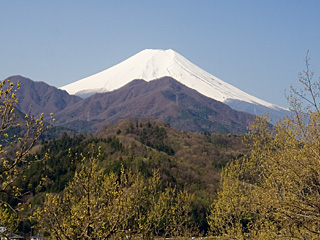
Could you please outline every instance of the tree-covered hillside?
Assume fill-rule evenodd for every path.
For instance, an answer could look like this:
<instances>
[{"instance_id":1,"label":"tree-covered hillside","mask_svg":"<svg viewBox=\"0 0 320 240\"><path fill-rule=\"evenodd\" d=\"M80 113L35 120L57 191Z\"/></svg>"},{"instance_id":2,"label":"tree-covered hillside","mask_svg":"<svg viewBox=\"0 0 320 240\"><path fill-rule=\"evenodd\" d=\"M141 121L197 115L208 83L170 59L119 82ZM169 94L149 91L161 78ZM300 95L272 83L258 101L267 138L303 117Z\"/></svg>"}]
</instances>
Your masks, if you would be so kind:
<instances>
[{"instance_id":1,"label":"tree-covered hillside","mask_svg":"<svg viewBox=\"0 0 320 240\"><path fill-rule=\"evenodd\" d=\"M161 121L149 119L124 119L116 124L108 126L98 133L88 136L78 135L70 136L66 134L61 138L44 143L41 149L35 154L28 157L42 159L47 153L49 158L44 161L33 163L20 178L19 185L25 194L24 201L32 205L25 204L25 217L31 214L35 208L42 205L45 194L61 192L73 178L75 170L80 166L82 156L90 157L92 153L92 146L101 147L101 153L98 158L98 166L107 174L113 172L120 175L121 167L140 173L147 178L152 176L155 168L159 171L163 187L170 186L187 191L195 196L192 205L192 214L193 222L199 226L201 231L207 231L208 226L206 221L207 209L215 197L219 182L221 169L228 162L241 157L250 150L242 142L244 137L230 134L190 133L174 129ZM27 231L31 225L30 221L24 220L20 230Z\"/></svg>"}]
</instances>

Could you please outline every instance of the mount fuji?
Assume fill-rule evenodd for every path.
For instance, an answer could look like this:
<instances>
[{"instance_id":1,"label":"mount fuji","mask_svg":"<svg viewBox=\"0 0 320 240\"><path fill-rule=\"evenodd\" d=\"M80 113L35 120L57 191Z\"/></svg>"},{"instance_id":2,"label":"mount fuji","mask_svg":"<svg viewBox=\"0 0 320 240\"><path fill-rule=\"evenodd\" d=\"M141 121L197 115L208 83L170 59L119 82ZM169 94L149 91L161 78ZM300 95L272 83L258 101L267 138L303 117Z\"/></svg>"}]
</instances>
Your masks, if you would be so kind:
<instances>
[{"instance_id":1,"label":"mount fuji","mask_svg":"<svg viewBox=\"0 0 320 240\"><path fill-rule=\"evenodd\" d=\"M205 96L224 103L236 110L248 112L257 115L269 113L272 120L280 118L289 113L287 109L265 101L248 94L205 71L189 61L178 53L172 50L159 50L147 49L138 53L124 61L116 65L101 72L64 86L59 89L65 90L70 94L85 97L98 93L109 92L120 88L134 80L139 79L147 81L147 82L165 77L170 77Z\"/></svg>"}]
</instances>

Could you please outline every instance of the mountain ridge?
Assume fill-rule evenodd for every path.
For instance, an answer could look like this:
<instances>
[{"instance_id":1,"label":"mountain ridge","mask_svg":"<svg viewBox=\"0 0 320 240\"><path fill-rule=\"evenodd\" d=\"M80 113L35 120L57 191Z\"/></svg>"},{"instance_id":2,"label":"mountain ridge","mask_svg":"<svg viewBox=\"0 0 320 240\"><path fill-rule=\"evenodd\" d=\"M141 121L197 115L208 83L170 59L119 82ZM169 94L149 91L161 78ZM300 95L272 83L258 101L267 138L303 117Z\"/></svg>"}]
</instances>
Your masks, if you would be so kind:
<instances>
[{"instance_id":1,"label":"mountain ridge","mask_svg":"<svg viewBox=\"0 0 320 240\"><path fill-rule=\"evenodd\" d=\"M246 132L248 126L253 120L255 116L248 113L236 111L223 103L204 96L196 91L185 86L174 79L169 77L166 77L148 82L142 80L134 80L123 87L115 91L95 94L79 102L72 106L67 107L55 116L57 123L71 128L77 126L82 129L87 123L92 129L108 121L114 121L128 117L149 117L158 119L168 123L175 128L187 131L229 132L234 133L241 133Z\"/></svg>"},{"instance_id":2,"label":"mountain ridge","mask_svg":"<svg viewBox=\"0 0 320 240\"><path fill-rule=\"evenodd\" d=\"M70 95L65 91L61 90L49 85L44 82L40 82L34 81L30 79L19 75L15 75L8 78L15 86L20 81L20 88L17 94L18 99L17 108L24 113L33 114L37 119L43 112L44 116L48 116L52 113L58 112L62 110L66 107L75 103L82 100L79 96Z\"/></svg>"},{"instance_id":3,"label":"mountain ridge","mask_svg":"<svg viewBox=\"0 0 320 240\"><path fill-rule=\"evenodd\" d=\"M164 77L171 77L190 88L194 89L203 95L208 97L225 103L232 107L236 110L249 112L257 115L269 113L275 118L279 118L288 113L287 109L264 101L244 92L237 88L225 82L195 65L178 53L171 49L165 50L160 50L146 49L113 66L103 71L90 76L62 87L60 88L67 91L71 94L88 95L98 92L108 92L119 88L131 81L137 79L142 79L146 81L152 81Z\"/></svg>"}]
</instances>

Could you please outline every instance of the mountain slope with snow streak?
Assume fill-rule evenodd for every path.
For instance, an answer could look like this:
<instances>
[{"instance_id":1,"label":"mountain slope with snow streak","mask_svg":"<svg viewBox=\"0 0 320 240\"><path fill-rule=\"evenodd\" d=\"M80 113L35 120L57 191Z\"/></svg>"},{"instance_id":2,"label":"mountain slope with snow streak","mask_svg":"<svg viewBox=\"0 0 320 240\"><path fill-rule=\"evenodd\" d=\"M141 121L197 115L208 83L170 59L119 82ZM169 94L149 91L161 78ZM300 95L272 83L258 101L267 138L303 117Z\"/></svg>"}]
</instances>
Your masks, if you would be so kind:
<instances>
[{"instance_id":1,"label":"mountain slope with snow streak","mask_svg":"<svg viewBox=\"0 0 320 240\"><path fill-rule=\"evenodd\" d=\"M246 93L205 71L189 61L178 53L172 50L157 50L147 49L138 53L124 61L108 69L88 77L62 87L61 89L66 90L69 94L73 94L81 96L88 96L98 92L109 92L120 88L135 79L142 79L146 81L150 81L161 78L166 76L171 77L188 87L195 90L208 97L230 105L238 110L246 110L242 107L243 103L248 110L248 104L255 106L248 112L255 113L261 113L257 110L260 106L275 111L286 111L286 109L253 96Z\"/></svg>"}]
</instances>

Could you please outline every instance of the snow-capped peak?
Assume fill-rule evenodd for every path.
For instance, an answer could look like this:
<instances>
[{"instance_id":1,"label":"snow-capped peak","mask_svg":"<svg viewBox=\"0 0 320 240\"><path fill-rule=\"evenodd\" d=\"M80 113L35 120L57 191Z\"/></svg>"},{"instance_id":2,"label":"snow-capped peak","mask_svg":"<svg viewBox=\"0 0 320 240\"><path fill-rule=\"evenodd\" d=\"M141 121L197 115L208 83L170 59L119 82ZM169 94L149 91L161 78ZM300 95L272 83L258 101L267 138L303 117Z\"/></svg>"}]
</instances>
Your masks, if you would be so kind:
<instances>
[{"instance_id":1,"label":"snow-capped peak","mask_svg":"<svg viewBox=\"0 0 320 240\"><path fill-rule=\"evenodd\" d=\"M146 81L154 80L163 77L168 76L173 78L190 88L191 88L206 96L222 102L239 101L262 105L268 108L279 110L283 108L252 96L225 82L200 68L183 57L183 56L171 49L165 50L159 50L147 49L138 53L124 61L108 69L88 77L62 87L61 88L71 94L79 95L92 94L98 92L107 92L120 88L135 79L142 79Z\"/></svg>"}]
</instances>

